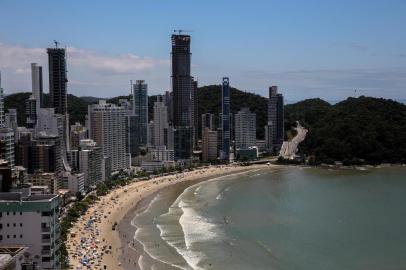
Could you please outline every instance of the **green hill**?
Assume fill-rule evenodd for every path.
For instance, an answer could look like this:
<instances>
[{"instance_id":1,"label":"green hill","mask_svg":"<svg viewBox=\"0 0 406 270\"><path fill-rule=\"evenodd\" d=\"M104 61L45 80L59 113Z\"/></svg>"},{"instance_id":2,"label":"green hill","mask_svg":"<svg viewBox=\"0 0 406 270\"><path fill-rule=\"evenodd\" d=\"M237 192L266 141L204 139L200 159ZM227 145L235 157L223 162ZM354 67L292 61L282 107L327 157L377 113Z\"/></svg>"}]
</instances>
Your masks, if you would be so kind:
<instances>
[{"instance_id":1,"label":"green hill","mask_svg":"<svg viewBox=\"0 0 406 270\"><path fill-rule=\"evenodd\" d=\"M313 156L316 163L331 163L335 161L342 161L346 164L359 164L366 163L370 164L389 163L406 163L406 106L395 101L361 96L357 98L351 98L333 105L317 99L309 100L286 106L286 116L287 122L291 122L295 119L300 120L309 130L308 136L300 146L300 151L305 154Z\"/></svg>"}]
</instances>

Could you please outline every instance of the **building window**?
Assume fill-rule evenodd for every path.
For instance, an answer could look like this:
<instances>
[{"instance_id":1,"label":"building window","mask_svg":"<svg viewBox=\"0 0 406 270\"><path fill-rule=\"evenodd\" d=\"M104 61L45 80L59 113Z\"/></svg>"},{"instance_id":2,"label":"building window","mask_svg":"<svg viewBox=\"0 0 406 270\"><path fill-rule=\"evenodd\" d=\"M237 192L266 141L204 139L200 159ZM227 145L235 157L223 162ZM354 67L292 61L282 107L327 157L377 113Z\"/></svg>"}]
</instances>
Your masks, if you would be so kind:
<instances>
[{"instance_id":1,"label":"building window","mask_svg":"<svg viewBox=\"0 0 406 270\"><path fill-rule=\"evenodd\" d=\"M16 223L13 223L13 227L16 227Z\"/></svg>"},{"instance_id":2,"label":"building window","mask_svg":"<svg viewBox=\"0 0 406 270\"><path fill-rule=\"evenodd\" d=\"M7 239L9 239L9 235L7 235Z\"/></svg>"},{"instance_id":3,"label":"building window","mask_svg":"<svg viewBox=\"0 0 406 270\"><path fill-rule=\"evenodd\" d=\"M3 235L0 235L0 241L4 240L3 239Z\"/></svg>"},{"instance_id":4,"label":"building window","mask_svg":"<svg viewBox=\"0 0 406 270\"><path fill-rule=\"evenodd\" d=\"M16 215L16 212L13 212L13 215Z\"/></svg>"},{"instance_id":5,"label":"building window","mask_svg":"<svg viewBox=\"0 0 406 270\"><path fill-rule=\"evenodd\" d=\"M16 235L13 235L13 238L16 238Z\"/></svg>"},{"instance_id":6,"label":"building window","mask_svg":"<svg viewBox=\"0 0 406 270\"><path fill-rule=\"evenodd\" d=\"M9 223L7 223L7 227L9 227Z\"/></svg>"},{"instance_id":7,"label":"building window","mask_svg":"<svg viewBox=\"0 0 406 270\"><path fill-rule=\"evenodd\" d=\"M20 215L22 215L22 212L20 212Z\"/></svg>"},{"instance_id":8,"label":"building window","mask_svg":"<svg viewBox=\"0 0 406 270\"><path fill-rule=\"evenodd\" d=\"M9 215L9 212L7 212L7 215Z\"/></svg>"},{"instance_id":9,"label":"building window","mask_svg":"<svg viewBox=\"0 0 406 270\"><path fill-rule=\"evenodd\" d=\"M23 236L24 235L20 234L20 238L23 238Z\"/></svg>"},{"instance_id":10,"label":"building window","mask_svg":"<svg viewBox=\"0 0 406 270\"><path fill-rule=\"evenodd\" d=\"M20 223L20 227L24 226L23 225L23 223Z\"/></svg>"}]
</instances>

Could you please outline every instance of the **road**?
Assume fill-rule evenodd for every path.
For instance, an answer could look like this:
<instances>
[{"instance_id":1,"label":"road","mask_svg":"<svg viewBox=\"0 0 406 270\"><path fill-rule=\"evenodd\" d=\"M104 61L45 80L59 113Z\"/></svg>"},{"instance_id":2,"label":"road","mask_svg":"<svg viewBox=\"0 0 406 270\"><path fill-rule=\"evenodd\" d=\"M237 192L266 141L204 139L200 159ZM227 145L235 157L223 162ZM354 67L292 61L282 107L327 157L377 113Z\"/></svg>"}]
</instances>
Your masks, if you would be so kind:
<instances>
[{"instance_id":1,"label":"road","mask_svg":"<svg viewBox=\"0 0 406 270\"><path fill-rule=\"evenodd\" d=\"M281 156L286 159L293 159L296 155L298 148L299 145L306 137L308 130L301 126L299 122L297 120L297 127L294 129L297 131L297 135L290 141L285 141L282 146L280 152L279 156Z\"/></svg>"}]
</instances>

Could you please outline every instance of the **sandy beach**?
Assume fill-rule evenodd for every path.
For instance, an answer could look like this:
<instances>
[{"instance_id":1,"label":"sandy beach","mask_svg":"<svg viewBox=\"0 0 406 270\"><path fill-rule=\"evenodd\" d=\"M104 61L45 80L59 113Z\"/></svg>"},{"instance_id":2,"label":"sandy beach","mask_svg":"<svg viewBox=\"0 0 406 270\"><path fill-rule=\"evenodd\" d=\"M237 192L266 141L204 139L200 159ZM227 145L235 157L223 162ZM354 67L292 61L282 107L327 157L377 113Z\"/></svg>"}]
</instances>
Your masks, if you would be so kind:
<instances>
[{"instance_id":1,"label":"sandy beach","mask_svg":"<svg viewBox=\"0 0 406 270\"><path fill-rule=\"evenodd\" d=\"M228 166L213 166L179 174L166 176L158 177L145 181L134 182L125 187L121 187L114 190L105 196L101 197L99 201L92 205L85 214L73 226L68 236L67 245L71 269L128 269L130 265L135 266L131 269L136 269L136 257L132 258L127 258L124 252L124 248L132 244L136 245L136 243L131 243L132 236L128 230L119 231L123 226L114 226L124 219L128 220L132 216L126 214L134 211L139 202L157 192L161 189L178 183L200 181L207 180L219 176L245 172L267 167L267 165L255 165L247 167L235 166L230 165ZM86 267L82 262L87 261Z\"/></svg>"}]
</instances>

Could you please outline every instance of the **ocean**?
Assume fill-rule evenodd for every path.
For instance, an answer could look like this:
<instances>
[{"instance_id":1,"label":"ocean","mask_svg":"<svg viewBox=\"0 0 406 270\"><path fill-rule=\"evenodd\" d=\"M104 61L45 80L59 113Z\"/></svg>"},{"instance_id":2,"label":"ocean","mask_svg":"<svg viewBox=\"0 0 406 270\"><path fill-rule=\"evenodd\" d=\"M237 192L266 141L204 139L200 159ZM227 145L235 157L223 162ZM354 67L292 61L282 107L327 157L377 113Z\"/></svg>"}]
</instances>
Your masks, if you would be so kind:
<instances>
[{"instance_id":1,"label":"ocean","mask_svg":"<svg viewBox=\"0 0 406 270\"><path fill-rule=\"evenodd\" d=\"M305 270L406 269L406 167L377 168L362 170L332 170L313 168L291 167L282 167L251 172L243 175L224 176L187 187L168 188L161 191L143 207L139 209L131 222L134 227L134 240L141 244L144 251L137 261L140 269L246 269Z\"/></svg>"}]
</instances>

